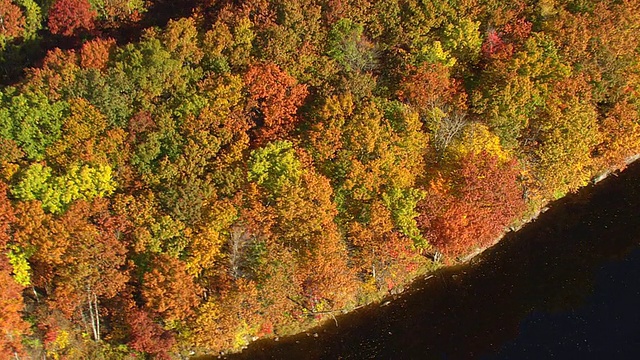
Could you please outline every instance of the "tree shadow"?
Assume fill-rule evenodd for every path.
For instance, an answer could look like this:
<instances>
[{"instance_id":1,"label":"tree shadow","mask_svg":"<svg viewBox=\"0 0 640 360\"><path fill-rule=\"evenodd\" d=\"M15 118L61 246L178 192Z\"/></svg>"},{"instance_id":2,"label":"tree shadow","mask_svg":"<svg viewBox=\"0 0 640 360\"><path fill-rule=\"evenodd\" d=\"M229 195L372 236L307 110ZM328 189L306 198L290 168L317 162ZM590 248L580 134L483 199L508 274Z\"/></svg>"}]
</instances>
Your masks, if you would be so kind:
<instances>
[{"instance_id":1,"label":"tree shadow","mask_svg":"<svg viewBox=\"0 0 640 360\"><path fill-rule=\"evenodd\" d=\"M88 32L83 32L71 37L52 34L45 30L40 30L37 36L30 40L19 39L7 45L6 49L0 53L0 86L14 85L24 79L26 69L41 66L44 59L48 52L57 48L64 50L79 49L85 41L97 38L114 38L119 46L138 41L146 28L154 27L164 27L169 21L190 16L195 8L199 4L199 0L184 0L180 1L168 0L155 0L153 4L138 22L122 23L119 27L109 28L101 28Z\"/></svg>"}]
</instances>

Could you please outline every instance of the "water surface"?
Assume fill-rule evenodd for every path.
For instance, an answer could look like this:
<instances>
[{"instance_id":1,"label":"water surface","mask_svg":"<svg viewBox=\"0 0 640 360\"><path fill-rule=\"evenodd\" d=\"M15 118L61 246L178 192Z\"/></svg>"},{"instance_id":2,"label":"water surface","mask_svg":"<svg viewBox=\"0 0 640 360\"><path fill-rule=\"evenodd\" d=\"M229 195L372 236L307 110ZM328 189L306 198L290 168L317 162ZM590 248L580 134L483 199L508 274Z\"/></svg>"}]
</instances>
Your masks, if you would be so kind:
<instances>
[{"instance_id":1,"label":"water surface","mask_svg":"<svg viewBox=\"0 0 640 360\"><path fill-rule=\"evenodd\" d=\"M640 163L636 163L620 174L556 202L533 223L514 233L509 233L500 243L465 265L438 271L430 279L417 281L407 292L384 306L370 306L338 318L338 327L332 322L307 333L274 341L263 340L253 343L243 353L227 357L233 359L510 359L582 358L636 359L640 341L640 205Z\"/></svg>"}]
</instances>

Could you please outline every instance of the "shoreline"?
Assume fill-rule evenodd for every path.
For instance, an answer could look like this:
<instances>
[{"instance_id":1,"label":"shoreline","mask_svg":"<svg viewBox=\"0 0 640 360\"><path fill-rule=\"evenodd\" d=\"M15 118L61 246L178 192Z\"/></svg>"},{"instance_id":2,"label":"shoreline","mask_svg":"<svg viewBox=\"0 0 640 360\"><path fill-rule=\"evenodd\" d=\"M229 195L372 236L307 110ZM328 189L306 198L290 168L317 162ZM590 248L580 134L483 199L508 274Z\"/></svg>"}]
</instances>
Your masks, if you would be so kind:
<instances>
[{"instance_id":1,"label":"shoreline","mask_svg":"<svg viewBox=\"0 0 640 360\"><path fill-rule=\"evenodd\" d=\"M216 354L197 355L193 354L186 358L192 360L205 360L230 356L242 356L245 350L256 342L262 341L267 342L271 341L276 342L303 336L310 337L318 337L318 333L326 326L334 322L339 327L340 318L368 308L388 306L404 294L421 289L416 287L420 281L425 281L435 277L437 272L470 264L485 252L501 242L508 234L518 232L528 225L535 222L541 215L549 210L553 203L564 199L568 196L590 186L595 186L612 175L617 176L618 172L624 171L627 167L640 159L640 153L625 159L622 164L603 171L594 177L585 185L579 188L575 192L567 193L563 197L553 200L545 199L531 215L525 218L514 220L517 225L506 228L504 232L486 247L478 248L451 265L442 265L413 277L409 282L402 284L370 302L358 305L347 311L341 309L330 312L329 317L323 319L318 323L303 330L295 333L282 336L273 336L254 338L237 352L223 352Z\"/></svg>"}]
</instances>

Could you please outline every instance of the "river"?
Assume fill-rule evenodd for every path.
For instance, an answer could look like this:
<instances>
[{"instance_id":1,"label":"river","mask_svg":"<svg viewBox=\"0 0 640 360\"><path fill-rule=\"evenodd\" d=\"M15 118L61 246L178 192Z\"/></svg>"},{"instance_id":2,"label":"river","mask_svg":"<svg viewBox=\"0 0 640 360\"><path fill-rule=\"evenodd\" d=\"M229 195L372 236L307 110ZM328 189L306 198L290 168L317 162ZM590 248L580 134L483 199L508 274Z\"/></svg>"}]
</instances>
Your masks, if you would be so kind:
<instances>
[{"instance_id":1,"label":"river","mask_svg":"<svg viewBox=\"0 0 640 360\"><path fill-rule=\"evenodd\" d=\"M403 294L382 305L373 305L337 318L338 327L332 320L324 326L296 336L273 340L260 340L251 344L243 353L227 357L231 359L541 359L556 358L637 359L640 339L640 163L636 162L623 172L553 203L537 220L518 231L507 234L502 241L465 264L441 270L416 282Z\"/></svg>"}]
</instances>

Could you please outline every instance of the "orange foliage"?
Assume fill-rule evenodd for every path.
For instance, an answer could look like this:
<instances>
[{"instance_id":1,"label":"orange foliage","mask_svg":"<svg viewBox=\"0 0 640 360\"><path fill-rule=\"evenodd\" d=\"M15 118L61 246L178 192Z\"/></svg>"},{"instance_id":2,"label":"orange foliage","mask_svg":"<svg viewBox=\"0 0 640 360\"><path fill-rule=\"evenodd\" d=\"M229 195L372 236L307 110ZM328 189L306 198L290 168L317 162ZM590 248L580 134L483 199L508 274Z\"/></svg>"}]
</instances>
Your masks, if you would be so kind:
<instances>
[{"instance_id":1,"label":"orange foliage","mask_svg":"<svg viewBox=\"0 0 640 360\"><path fill-rule=\"evenodd\" d=\"M250 105L254 112L255 130L257 145L282 138L294 129L299 119L297 115L298 108L303 102L308 93L306 85L298 84L296 80L273 63L264 63L251 66L244 77L251 100Z\"/></svg>"},{"instance_id":2,"label":"orange foliage","mask_svg":"<svg viewBox=\"0 0 640 360\"><path fill-rule=\"evenodd\" d=\"M92 30L94 27L94 23L97 13L91 8L91 4L86 0L55 0L49 10L48 27L52 34L61 34L67 36L73 35L80 30Z\"/></svg>"},{"instance_id":3,"label":"orange foliage","mask_svg":"<svg viewBox=\"0 0 640 360\"><path fill-rule=\"evenodd\" d=\"M91 68L99 70L104 70L106 67L110 57L115 48L116 44L115 40L110 38L106 39L102 39L98 38L87 42L83 44L80 54L80 65L87 70Z\"/></svg>"},{"instance_id":4,"label":"orange foliage","mask_svg":"<svg viewBox=\"0 0 640 360\"><path fill-rule=\"evenodd\" d=\"M5 247L10 238L9 236L10 226L16 219L13 214L13 209L6 195L7 185L0 181L0 358L13 358L15 353L22 354L21 336L29 332L29 325L22 319L21 314L24 309L24 305L22 295L22 286L16 283L11 275L12 269L5 255L6 248Z\"/></svg>"},{"instance_id":5,"label":"orange foliage","mask_svg":"<svg viewBox=\"0 0 640 360\"><path fill-rule=\"evenodd\" d=\"M419 228L434 246L450 257L461 256L477 247L481 248L490 245L501 233L512 220L524 210L524 201L518 181L519 174L515 161L501 164L496 157L483 152L479 154L469 153L462 161L458 170L454 173L453 182L449 187L433 187L426 198L420 205L421 216L417 219Z\"/></svg>"},{"instance_id":6,"label":"orange foliage","mask_svg":"<svg viewBox=\"0 0 640 360\"><path fill-rule=\"evenodd\" d=\"M410 76L406 77L402 82L401 89L398 94L401 99L408 102L416 107L416 109L422 113L436 107L451 107L460 110L466 109L466 93L464 92L460 82L451 78L449 68L441 64L430 64L426 63L419 68L413 70Z\"/></svg>"},{"instance_id":7,"label":"orange foliage","mask_svg":"<svg viewBox=\"0 0 640 360\"><path fill-rule=\"evenodd\" d=\"M20 35L24 25L24 18L21 11L19 7L14 4L11 0L0 0L0 35L10 38L16 37Z\"/></svg>"},{"instance_id":8,"label":"orange foliage","mask_svg":"<svg viewBox=\"0 0 640 360\"><path fill-rule=\"evenodd\" d=\"M148 308L163 316L168 321L179 320L183 320L192 315L199 302L198 295L201 291L199 287L195 284L192 276L187 273L185 263L172 257L165 255L161 255L154 258L152 262L152 271L144 275L142 293Z\"/></svg>"},{"instance_id":9,"label":"orange foliage","mask_svg":"<svg viewBox=\"0 0 640 360\"><path fill-rule=\"evenodd\" d=\"M16 283L11 275L12 269L4 254L0 254L0 358L7 359L16 357L16 354L22 354L23 348L21 342L22 336L29 333L29 324L22 319L21 315L24 310L24 305L22 295L22 287Z\"/></svg>"}]
</instances>

